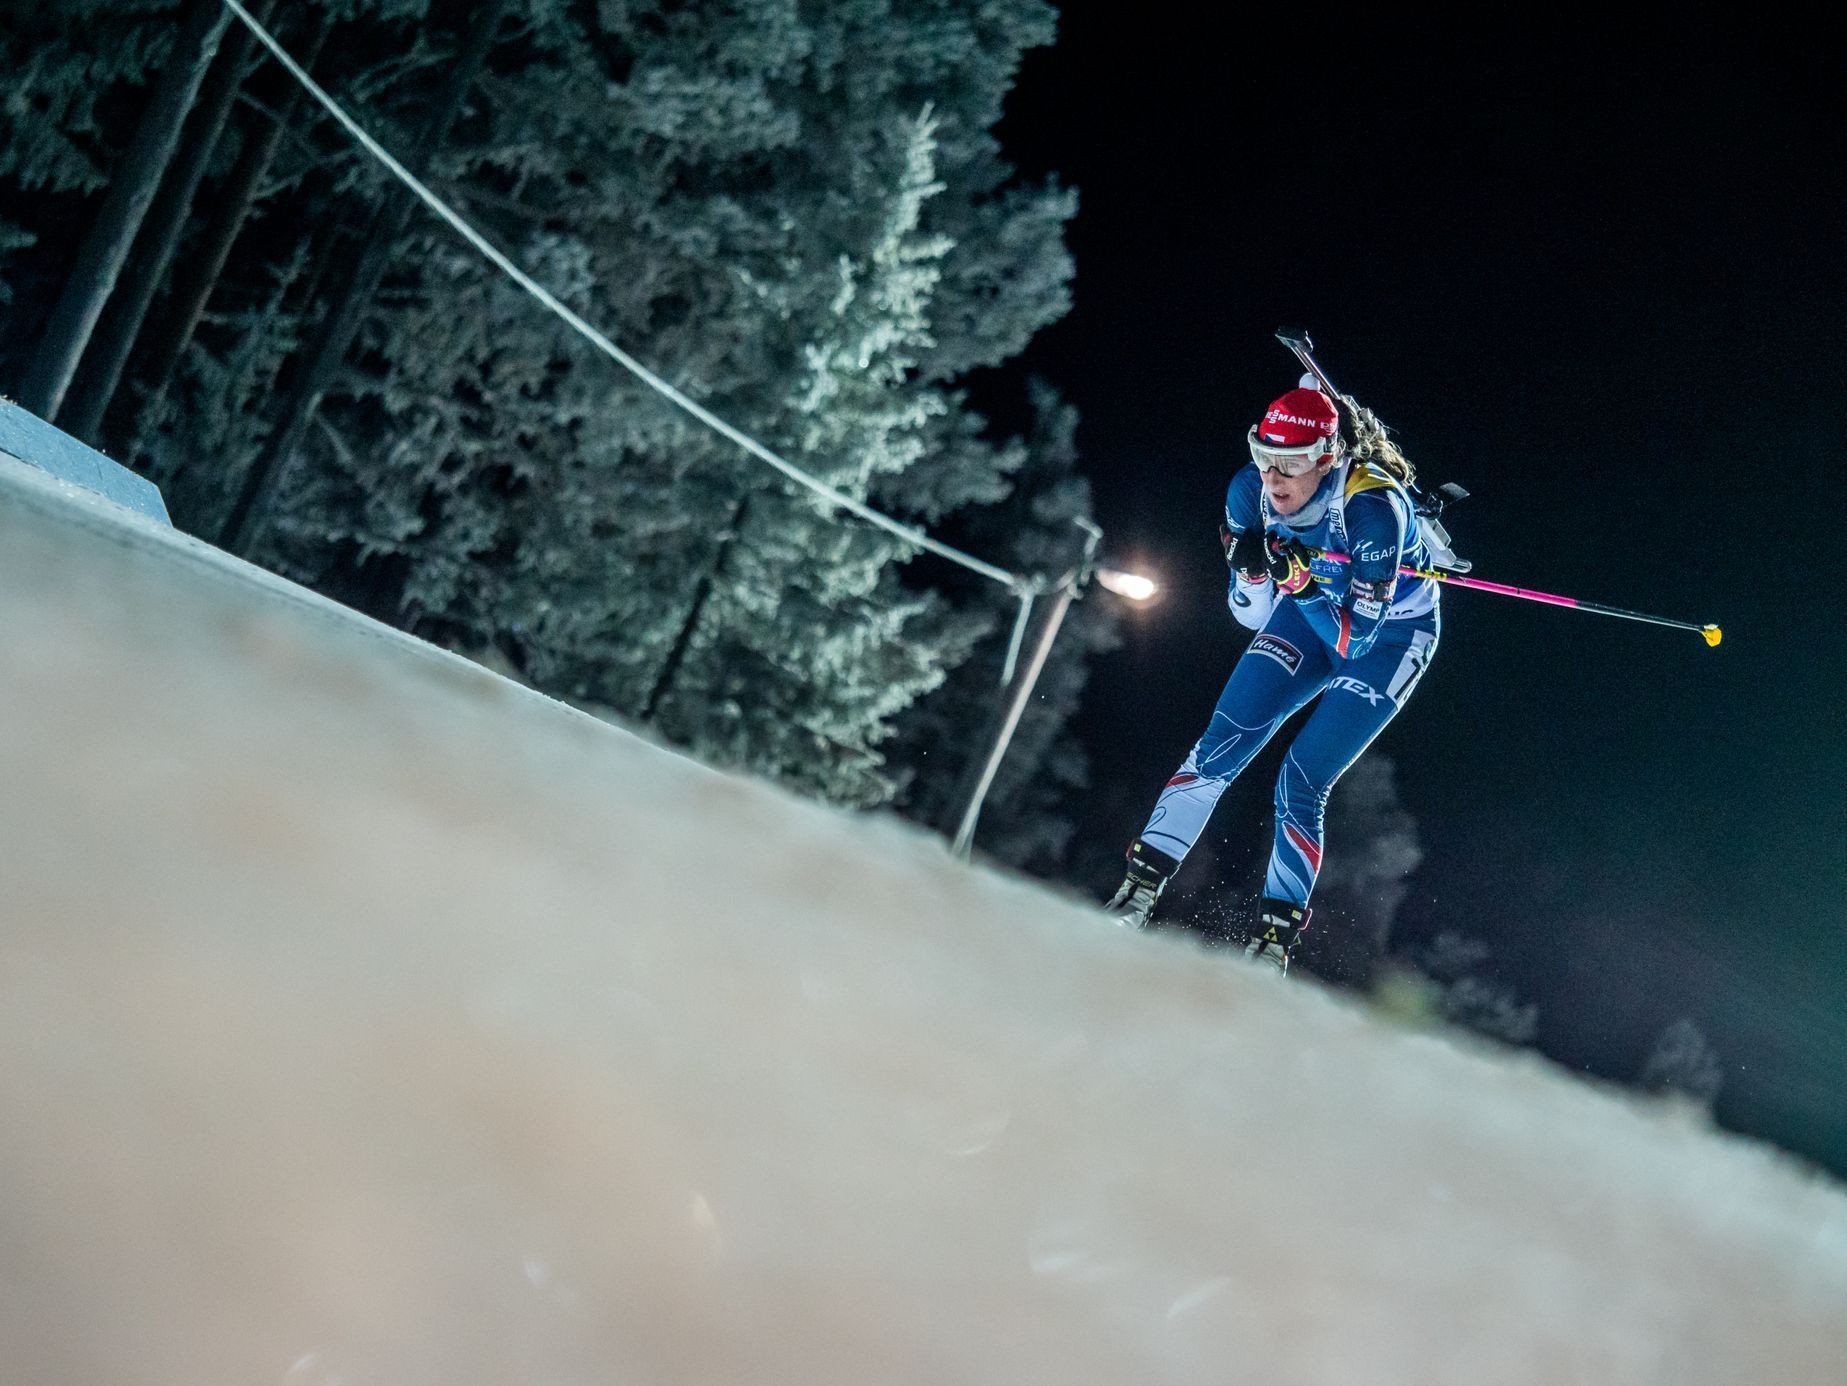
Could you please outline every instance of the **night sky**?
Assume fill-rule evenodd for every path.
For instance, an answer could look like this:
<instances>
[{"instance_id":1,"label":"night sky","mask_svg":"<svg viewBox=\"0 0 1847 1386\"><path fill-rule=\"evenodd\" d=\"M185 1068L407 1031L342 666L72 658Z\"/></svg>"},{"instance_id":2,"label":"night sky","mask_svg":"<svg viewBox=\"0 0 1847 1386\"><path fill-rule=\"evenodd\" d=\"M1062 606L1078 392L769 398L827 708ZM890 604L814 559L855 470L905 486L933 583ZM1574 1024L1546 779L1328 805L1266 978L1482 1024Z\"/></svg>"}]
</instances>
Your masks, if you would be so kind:
<instances>
[{"instance_id":1,"label":"night sky","mask_svg":"<svg viewBox=\"0 0 1847 1386\"><path fill-rule=\"evenodd\" d=\"M1111 562L1157 570L1173 588L1162 604L1129 620L1126 648L1098 664L1081 723L1097 782L1084 830L1103 881L1202 724L1247 635L1226 612L1215 526L1248 426L1299 372L1271 332L1280 322L1307 326L1334 381L1379 412L1429 483L1456 479L1473 492L1449 524L1477 576L1724 627L1717 651L1690 634L1463 591L1445 593L1443 643L1430 675L1373 752L1392 756L1426 856L1399 916L1400 937L1456 928L1492 946L1496 976L1541 1006L1538 1046L1562 1064L1631 1080L1665 1024L1692 1018L1725 1062L1717 1117L1847 1174L1847 742L1840 711L1847 682L1843 454L1843 176L1820 50L1782 27L1717 16L1520 32L1392 27L1287 7L1214 38L1182 27L1128 33L1115 6L1068 4L1058 46L1031 54L1000 133L1025 174L1055 173L1078 188L1076 310L1037 341L1024 362L1072 398ZM1244 870L1268 851L1272 757L1227 795L1204 843Z\"/></svg>"}]
</instances>

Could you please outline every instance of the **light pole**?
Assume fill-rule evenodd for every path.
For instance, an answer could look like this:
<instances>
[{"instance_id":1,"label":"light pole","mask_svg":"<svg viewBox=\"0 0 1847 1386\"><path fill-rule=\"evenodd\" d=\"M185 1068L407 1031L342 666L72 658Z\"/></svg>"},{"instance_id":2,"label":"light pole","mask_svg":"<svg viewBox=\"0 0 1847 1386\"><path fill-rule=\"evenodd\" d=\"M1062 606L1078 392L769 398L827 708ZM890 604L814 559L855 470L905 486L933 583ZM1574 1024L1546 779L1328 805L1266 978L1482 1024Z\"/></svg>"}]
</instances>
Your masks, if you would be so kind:
<instances>
[{"instance_id":1,"label":"light pole","mask_svg":"<svg viewBox=\"0 0 1847 1386\"><path fill-rule=\"evenodd\" d=\"M980 777L966 807L952 845L953 855L966 860L972 849L972 842L981 808L1069 608L1093 574L1105 588L1135 602L1148 600L1159 590L1156 582L1145 576L1095 567L1095 553L1104 535L1090 520L1079 518L1073 521L1086 531L1085 547L1077 566L1051 584L1041 577L1022 594L1021 624L1017 625L1006 668L1011 672L1022 634L1025 614L1033 598L1051 591L1053 602L1026 669L1017 681L1014 694Z\"/></svg>"}]
</instances>

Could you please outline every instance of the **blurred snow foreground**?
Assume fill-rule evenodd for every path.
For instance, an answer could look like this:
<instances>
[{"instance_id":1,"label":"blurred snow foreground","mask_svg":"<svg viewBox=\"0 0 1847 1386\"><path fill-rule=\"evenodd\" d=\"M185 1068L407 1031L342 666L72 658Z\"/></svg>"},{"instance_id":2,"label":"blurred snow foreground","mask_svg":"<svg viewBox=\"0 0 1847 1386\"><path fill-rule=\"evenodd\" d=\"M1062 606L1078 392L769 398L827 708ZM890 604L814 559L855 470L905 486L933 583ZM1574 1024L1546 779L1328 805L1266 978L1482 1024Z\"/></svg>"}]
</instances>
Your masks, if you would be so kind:
<instances>
[{"instance_id":1,"label":"blurred snow foreground","mask_svg":"<svg viewBox=\"0 0 1847 1386\"><path fill-rule=\"evenodd\" d=\"M705 769L9 462L0 489L0 1380L37 1385L551 1383L1584 1383L1825 1382L1847 1375L1847 1196L1766 1149L1680 1124L1537 1064L1386 1026L1342 1000L1165 939L1129 936L1036 886L955 864L937 842L891 822L850 818Z\"/></svg>"}]
</instances>

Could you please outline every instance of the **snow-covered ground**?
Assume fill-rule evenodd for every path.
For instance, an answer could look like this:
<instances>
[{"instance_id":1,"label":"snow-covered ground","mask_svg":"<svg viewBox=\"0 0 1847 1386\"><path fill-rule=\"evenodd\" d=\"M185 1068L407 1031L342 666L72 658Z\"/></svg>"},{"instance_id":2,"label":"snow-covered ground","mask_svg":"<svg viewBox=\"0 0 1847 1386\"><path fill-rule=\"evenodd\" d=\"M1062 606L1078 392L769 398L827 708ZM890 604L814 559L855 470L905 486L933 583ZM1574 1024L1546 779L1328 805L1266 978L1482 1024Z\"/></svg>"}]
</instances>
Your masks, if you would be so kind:
<instances>
[{"instance_id":1,"label":"snow-covered ground","mask_svg":"<svg viewBox=\"0 0 1847 1386\"><path fill-rule=\"evenodd\" d=\"M1847 1380L1847 1195L1767 1149L1683 1124L1534 1062L1390 1027L1341 999L1166 939L1129 936L1041 888L953 863L937 842L890 821L854 819L700 767L7 462L0 491L0 1381L45 1386L234 1383L340 1386L595 1383L1455 1383L1829 1383Z\"/></svg>"}]
</instances>

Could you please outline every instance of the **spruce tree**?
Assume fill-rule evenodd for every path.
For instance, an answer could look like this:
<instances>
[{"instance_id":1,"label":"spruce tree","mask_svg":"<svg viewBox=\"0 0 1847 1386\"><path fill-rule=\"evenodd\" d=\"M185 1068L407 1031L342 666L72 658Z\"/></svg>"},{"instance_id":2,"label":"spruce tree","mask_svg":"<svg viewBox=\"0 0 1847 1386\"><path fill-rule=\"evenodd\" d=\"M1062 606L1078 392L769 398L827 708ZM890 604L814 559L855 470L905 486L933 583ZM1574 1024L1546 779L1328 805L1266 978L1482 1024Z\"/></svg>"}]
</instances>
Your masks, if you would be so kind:
<instances>
[{"instance_id":1,"label":"spruce tree","mask_svg":"<svg viewBox=\"0 0 1847 1386\"><path fill-rule=\"evenodd\" d=\"M523 60L484 79L486 123L440 164L459 203L573 303L693 394L845 489L928 521L1006 495L1016 453L983 441L980 421L944 380L992 352L966 325L980 316L943 293L946 273L1020 339L1063 308L1065 193L992 197L1007 176L986 133L1004 89L973 89L928 38L959 31L962 47L1046 32L993 16L1050 14L1042 6L920 7L914 33L875 4L838 6L817 19L767 1L719 17L636 6L620 34L583 28L579 11L544 11ZM329 402L315 480L279 516L276 561L325 572L311 549L343 548L376 579L364 585L375 610L468 648L496 647L515 668L559 694L657 721L672 739L851 802L877 802L894 788L877 749L897 712L962 658L981 624L898 580L904 545L833 513L621 375L430 226L419 226L367 328L367 370L349 374L350 397ZM1009 251L962 252L931 220L985 228ZM950 127L965 158L988 164L945 171L937 147ZM939 218L935 204L955 184L980 193ZM409 454L350 441L382 434L413 438ZM964 102L919 124L933 88ZM1017 47L987 66L996 81L1013 71ZM953 320L947 339L933 329L939 307Z\"/></svg>"},{"instance_id":2,"label":"spruce tree","mask_svg":"<svg viewBox=\"0 0 1847 1386\"><path fill-rule=\"evenodd\" d=\"M893 790L876 747L889 733L891 718L943 677L932 648L913 628L931 609L933 598L902 589L893 561L909 555L904 541L841 514L779 480L745 475L749 488L713 563L709 594L684 629L688 652L675 687L661 699L665 730L676 739L695 740L728 761L769 771L842 802L881 803ZM791 320L813 317L800 371L778 421L791 461L849 496L863 500L876 477L904 472L923 457L925 422L950 407L941 393L915 379L918 358L928 342L928 310L947 242L919 232L924 205L942 186L935 179L935 120L927 114L900 122L893 134L891 186L869 248L837 263L834 293L818 316L792 301L784 309Z\"/></svg>"}]
</instances>

